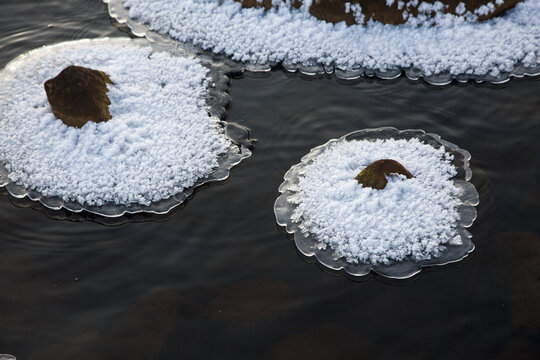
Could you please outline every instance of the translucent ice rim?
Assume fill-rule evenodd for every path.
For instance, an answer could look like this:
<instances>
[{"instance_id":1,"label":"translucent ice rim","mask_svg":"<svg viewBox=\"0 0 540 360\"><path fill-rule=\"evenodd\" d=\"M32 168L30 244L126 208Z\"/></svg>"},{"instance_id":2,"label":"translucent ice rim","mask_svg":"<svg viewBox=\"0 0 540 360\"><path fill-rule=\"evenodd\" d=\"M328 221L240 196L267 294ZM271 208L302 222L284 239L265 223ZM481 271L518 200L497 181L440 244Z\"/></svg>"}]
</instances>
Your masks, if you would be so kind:
<instances>
[{"instance_id":1,"label":"translucent ice rim","mask_svg":"<svg viewBox=\"0 0 540 360\"><path fill-rule=\"evenodd\" d=\"M411 80L416 81L422 80L431 85L438 86L445 86L451 84L454 80L458 83L465 83L472 81L480 84L485 82L497 85L506 83L513 78L533 77L540 76L540 63L533 67L527 67L521 64L516 64L511 72L501 72L496 76L489 74L482 75L468 74L462 74L456 75L446 72L430 75L424 75L421 70L412 67L381 70L361 67L344 70L332 65L314 64L310 65L298 64L292 64L284 62L269 62L264 64L252 63L242 63L231 59L223 54L216 54L198 47L192 44L178 41L167 35L163 35L152 30L148 24L139 22L129 17L129 10L123 6L124 0L103 0L108 6L109 15L117 22L122 25L126 25L134 36L144 37L153 42L167 44L193 55L207 60L229 73L242 73L246 71L253 73L269 72L280 65L287 71L293 73L297 72L309 76L332 75L341 80L351 81L364 77L371 78L375 77L384 80L391 80L404 76Z\"/></svg>"},{"instance_id":2,"label":"translucent ice rim","mask_svg":"<svg viewBox=\"0 0 540 360\"><path fill-rule=\"evenodd\" d=\"M232 168L243 160L251 156L251 143L249 130L243 126L219 120L225 113L225 106L231 101L227 91L229 79L221 70L214 67L209 67L208 80L208 89L206 97L206 109L219 126L224 136L230 140L231 144L226 153L221 154L218 158L218 167L205 177L198 179L193 186L189 187L178 193L149 205L133 204L124 205L111 203L100 206L90 206L71 201L65 201L59 197L47 197L37 191L26 188L10 180L4 163L0 159L0 187L5 187L10 195L19 199L26 197L34 201L38 201L47 208L54 210L59 210L63 208L69 211L78 213L84 211L104 217L118 217L128 214L133 214L145 212L155 214L165 214L182 203L193 193L196 188L208 183L227 179ZM167 51L177 56L192 56L183 52L162 44L151 42L145 39L115 38L102 38L98 39L85 39L44 46L30 51L17 57L6 65L5 70L18 62L23 61L35 52L48 51L52 52L62 47L75 47L81 44L99 44L105 42L121 45L131 42L141 46L152 46L156 52ZM4 75L5 71L0 71L0 81Z\"/></svg>"},{"instance_id":3,"label":"translucent ice rim","mask_svg":"<svg viewBox=\"0 0 540 360\"><path fill-rule=\"evenodd\" d=\"M279 188L280 195L274 205L274 211L277 223L285 228L288 234L293 234L296 247L300 253L309 258L313 257L321 264L334 272L345 273L353 277L362 277L367 275L372 271L380 275L394 279L404 279L409 278L419 273L423 267L432 266L441 266L460 261L476 248L471 240L472 235L465 229L472 225L477 216L475 206L479 204L479 195L474 186L470 181L472 174L469 164L471 157L470 153L454 144L444 140L437 134L427 133L422 130L401 130L391 127L372 128L352 132L338 139L333 139L324 144L314 148L302 158L301 162L291 167L284 176L284 181ZM313 163L316 157L337 143L356 140L413 139L417 139L423 143L436 147L444 146L445 151L453 155L452 163L458 172L452 179L453 183L459 190L459 199L461 203L458 207L459 219L457 223L456 233L460 235L462 244L458 245L444 244L444 249L439 255L428 260L416 261L409 256L405 260L397 262L393 261L388 264L350 263L343 258L336 258L332 249L328 245L322 250L320 241L312 234L303 234L298 223L291 221L294 210L299 205L289 202L289 198L297 193L299 177L305 167Z\"/></svg>"}]
</instances>

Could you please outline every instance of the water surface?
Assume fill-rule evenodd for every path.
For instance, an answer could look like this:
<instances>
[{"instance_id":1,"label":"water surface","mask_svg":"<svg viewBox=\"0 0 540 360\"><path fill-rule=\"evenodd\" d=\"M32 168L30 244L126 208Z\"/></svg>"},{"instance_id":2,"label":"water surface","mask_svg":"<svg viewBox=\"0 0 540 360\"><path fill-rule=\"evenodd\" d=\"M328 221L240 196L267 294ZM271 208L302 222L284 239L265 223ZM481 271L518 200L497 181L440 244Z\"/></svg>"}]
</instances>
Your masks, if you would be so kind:
<instances>
[{"instance_id":1,"label":"water surface","mask_svg":"<svg viewBox=\"0 0 540 360\"><path fill-rule=\"evenodd\" d=\"M177 359L181 358L290 359L395 358L404 357L449 359L462 358L511 359L540 357L540 185L540 129L540 79L516 79L503 86L468 85L436 88L401 78L394 81L363 80L345 85L330 78L306 79L277 70L267 77L246 76L231 81L232 102L226 119L247 126L259 140L251 159L234 170L227 182L201 190L180 210L168 217L110 227L91 221L55 221L41 211L14 206L8 196L0 196L0 353L10 353L21 359ZM376 277L360 283L326 273L315 264L303 262L292 242L275 223L272 207L285 171L313 147L357 129L383 126L418 128L434 132L472 153L473 182L481 195L477 221L470 230L477 249L459 265L424 271L412 281L394 284ZM43 1L0 0L0 67L21 53L42 45L84 37L129 36L111 24L104 5L98 0Z\"/></svg>"}]
</instances>

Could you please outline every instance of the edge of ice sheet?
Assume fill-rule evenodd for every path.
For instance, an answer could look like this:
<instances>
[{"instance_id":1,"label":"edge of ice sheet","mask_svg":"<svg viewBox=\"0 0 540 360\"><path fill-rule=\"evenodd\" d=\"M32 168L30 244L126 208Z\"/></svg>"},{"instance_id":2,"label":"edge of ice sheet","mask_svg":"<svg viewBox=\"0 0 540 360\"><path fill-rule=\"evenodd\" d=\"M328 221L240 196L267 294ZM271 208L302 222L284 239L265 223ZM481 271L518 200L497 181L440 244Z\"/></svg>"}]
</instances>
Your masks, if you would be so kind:
<instances>
[{"instance_id":1,"label":"edge of ice sheet","mask_svg":"<svg viewBox=\"0 0 540 360\"><path fill-rule=\"evenodd\" d=\"M245 71L254 73L267 72L280 65L287 71L292 73L297 72L306 76L333 75L340 80L356 80L362 77L375 78L386 80L396 79L402 75L413 81L422 80L431 85L442 86L450 84L454 81L461 83L466 83L471 80L477 83L503 84L514 78L532 77L540 76L540 64L532 68L517 65L512 72L505 73L501 72L498 76L465 74L455 75L448 73L442 73L426 76L416 68L403 68L384 71L378 69L360 68L353 70L342 70L335 67L320 64L312 66L305 66L300 64L270 63L264 64L242 63L231 59L225 55L212 53L211 51L204 50L190 43L183 43L149 29L149 25L141 23L129 17L129 10L123 6L123 0L103 0L107 5L110 16L117 22L128 27L132 34L138 37L145 37L152 42L161 43L177 48L190 54L198 56L229 73L241 73Z\"/></svg>"},{"instance_id":2,"label":"edge of ice sheet","mask_svg":"<svg viewBox=\"0 0 540 360\"><path fill-rule=\"evenodd\" d=\"M325 267L334 272L348 275L354 278L360 278L366 276L372 271L387 278L398 279L404 279L409 278L419 273L425 266L441 266L460 261L476 248L471 240L472 235L465 229L471 226L476 218L477 214L475 206L479 204L479 195L474 186L469 181L473 175L468 163L471 157L470 153L454 144L441 139L439 135L431 133L426 133L422 130L401 130L391 127L358 130L311 149L309 153L302 158L300 163L292 166L284 176L284 181L279 188L280 195L274 203L274 212L278 225L285 227L286 232L293 235L296 247L300 253L306 257L315 259ZM295 193L296 181L299 172L319 155L335 143L352 140L398 139L406 139L417 138L424 143L444 147L446 151L454 155L453 163L456 167L458 173L453 179L454 185L460 189L459 198L461 202L458 211L460 216L457 231L461 238L462 244L458 245L446 245L440 256L421 261L415 261L407 260L399 262L393 262L389 265L364 263L349 263L344 258L334 259L333 252L328 245L325 250L319 247L317 239L311 236L305 236L299 228L299 224L292 221L292 214L297 205L290 203L287 199Z\"/></svg>"},{"instance_id":3,"label":"edge of ice sheet","mask_svg":"<svg viewBox=\"0 0 540 360\"><path fill-rule=\"evenodd\" d=\"M233 146L229 147L228 151L220 156L218 160L219 166L211 173L207 177L198 179L194 185L168 198L153 203L148 206L135 203L128 205L121 205L113 204L101 206L89 206L74 202L67 202L58 197L47 197L34 190L25 188L10 180L4 164L0 163L0 187L5 187L10 195L19 199L26 197L33 201L38 201L48 209L55 210L65 209L72 212L80 212L84 211L104 217L118 217L128 214L143 213L164 214L183 203L194 191L198 187L204 184L227 179L230 173L231 168L238 164L243 160L251 156L249 130L242 126L220 120L225 112L225 107L230 100L227 92L228 78L221 70L211 68L208 76L214 81L209 81L208 93L206 97L206 107L209 113L223 130L224 135L232 141ZM100 38L98 39L86 39L64 42L43 46L22 54L9 62L4 69L0 70L0 74L12 64L25 58L35 52L54 49L59 47L76 45L82 43L93 43L108 42L113 44L117 42L122 44L129 42L142 46L151 46L157 51L174 51L174 49L161 44L151 43L144 39L116 38ZM178 56L186 56L182 52L178 52Z\"/></svg>"}]
</instances>

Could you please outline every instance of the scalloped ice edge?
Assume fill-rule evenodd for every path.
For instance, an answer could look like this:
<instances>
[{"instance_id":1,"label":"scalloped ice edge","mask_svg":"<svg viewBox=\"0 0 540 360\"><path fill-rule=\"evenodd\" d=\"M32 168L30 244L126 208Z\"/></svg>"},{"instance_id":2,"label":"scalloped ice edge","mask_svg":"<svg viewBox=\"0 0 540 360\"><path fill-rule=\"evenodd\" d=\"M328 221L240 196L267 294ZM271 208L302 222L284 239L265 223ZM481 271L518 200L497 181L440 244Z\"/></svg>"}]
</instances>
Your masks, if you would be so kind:
<instances>
[{"instance_id":1,"label":"scalloped ice edge","mask_svg":"<svg viewBox=\"0 0 540 360\"><path fill-rule=\"evenodd\" d=\"M294 235L295 246L300 253L304 256L311 258L315 257L318 262L325 267L333 271L356 278L361 278L367 275L372 271L379 275L389 278L401 280L410 278L421 272L422 268L434 266L444 266L449 264L456 263L462 260L475 250L475 245L471 240L472 234L462 227L459 231L462 237L465 252L460 257L439 263L431 262L437 259L433 258L423 263L413 263L409 262L408 265L413 265L413 270L409 271L403 275L392 275L384 272L384 266L380 265L378 266L364 263L360 264L350 264L336 265L336 259L332 259L330 263L322 257L323 251L317 251L312 248L307 248L301 245L304 238L301 232L296 226L289 223L282 223L277 220L278 225L285 227L287 232ZM274 210L280 201L286 201L285 196L287 195L283 194L275 201ZM361 269L352 270L356 266L361 266Z\"/></svg>"},{"instance_id":2,"label":"scalloped ice edge","mask_svg":"<svg viewBox=\"0 0 540 360\"><path fill-rule=\"evenodd\" d=\"M461 261L469 255L476 247L471 240L472 234L465 229L472 226L477 217L475 206L479 204L479 195L473 184L469 182L472 175L469 165L471 157L469 152L448 141L444 140L437 134L429 133L419 129L413 129L399 130L393 127L375 128L358 130L347 134L337 139L332 139L321 145L312 148L309 153L303 156L298 164L293 165L284 175L284 180L280 185L278 191L282 194L274 201L274 214L278 225L284 227L287 233L294 235L295 246L300 253L309 258L314 257L323 266L333 271L356 278L361 278L367 275L372 271L384 277L401 280L410 278L419 273L424 267L437 266L442 266ZM465 179L455 179L454 183L461 189L460 198L463 202L461 206L467 209L469 217L465 222L461 217L463 211L459 211L460 217L457 230L463 241L462 245L464 252L461 256L438 263L434 262L441 257L436 257L419 262L400 262L413 269L400 275L391 274L384 271L401 263L395 263L389 266L366 263L358 264L349 263L341 259L325 259L322 255L328 255L331 249L315 251L312 247L308 248L304 246L302 240L305 239L297 224L291 221L290 216L280 217L283 208L290 207L287 199L292 192L288 188L294 179L295 172L325 150L331 144L341 141L355 133L368 132L394 131L400 134L408 132L414 133L420 136L427 136L453 151L461 153L464 158L463 167L465 171Z\"/></svg>"},{"instance_id":3,"label":"scalloped ice edge","mask_svg":"<svg viewBox=\"0 0 540 360\"><path fill-rule=\"evenodd\" d=\"M423 81L431 85L438 86L450 85L453 81L460 83L465 83L472 81L479 84L487 82L496 85L507 83L513 78L534 77L540 76L540 64L532 68L525 67L519 64L515 66L514 71L507 73L502 73L498 76L484 75L483 76L468 74L453 75L449 73L442 73L426 76L420 71L414 67L390 69L386 70L362 68L351 70L343 70L331 65L315 64L317 65L288 64L284 62L268 63L264 64L246 63L235 61L222 54L215 54L210 51L201 49L191 44L181 42L160 34L150 29L149 25L140 23L129 17L129 10L122 5L123 0L102 0L107 6L110 17L120 24L126 25L134 36L144 37L153 42L167 44L207 60L216 66L224 68L226 73L244 72L259 73L269 72L275 68L281 66L290 73L298 73L308 76L333 75L340 80L351 81L359 79L363 77L390 80L403 76L414 81Z\"/></svg>"},{"instance_id":4,"label":"scalloped ice edge","mask_svg":"<svg viewBox=\"0 0 540 360\"><path fill-rule=\"evenodd\" d=\"M8 178L8 174L4 165L0 163L0 187L5 187L10 195L19 199L26 197L33 201L37 201L47 208L53 210L59 210L63 208L69 211L77 213L84 211L100 216L112 218L128 214L147 213L159 215L165 214L181 204L194 193L195 189L205 184L224 180L229 177L231 169L237 165L243 160L249 158L252 154L250 148L252 143L249 129L238 124L225 122L219 118L225 114L225 106L231 101L227 91L229 79L222 70L208 65L208 63L201 62L210 70L208 74L209 84L206 100L206 107L208 112L223 129L224 135L231 140L232 144L227 153L221 155L220 166L225 165L225 168L218 167L205 178L198 179L194 185L177 194L147 206L137 204L123 205L91 206L87 207L75 202L66 202L58 197L46 197L34 190L28 189L14 183ZM130 42L142 46L152 46L156 52L167 51L178 56L185 56L192 57L193 55L166 45L140 38L132 39L126 37L73 40L39 47L22 54L10 61L0 72L8 68L18 61L42 50L84 43L115 42L124 43Z\"/></svg>"}]
</instances>

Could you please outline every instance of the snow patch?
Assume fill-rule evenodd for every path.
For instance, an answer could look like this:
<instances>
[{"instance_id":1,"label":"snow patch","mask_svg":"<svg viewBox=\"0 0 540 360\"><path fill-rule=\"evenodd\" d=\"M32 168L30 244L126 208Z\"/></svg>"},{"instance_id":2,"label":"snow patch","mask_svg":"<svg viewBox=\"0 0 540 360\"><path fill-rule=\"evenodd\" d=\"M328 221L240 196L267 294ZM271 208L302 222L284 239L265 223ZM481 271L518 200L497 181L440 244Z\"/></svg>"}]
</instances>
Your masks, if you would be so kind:
<instances>
[{"instance_id":1,"label":"snow patch","mask_svg":"<svg viewBox=\"0 0 540 360\"><path fill-rule=\"evenodd\" d=\"M99 206L110 203L126 205L134 203L145 205L167 198L193 185L197 180L210 174L218 165L218 156L227 151L230 143L219 128L217 121L207 114L205 97L207 93L208 71L197 59L174 56L165 52L154 52L152 48L135 45L128 40L124 43L89 42L34 51L7 66L0 76L1 93L0 98L0 161L5 164L10 179L20 185L37 191L47 197L57 196L66 201L74 201L82 204ZM76 65L101 70L109 75L114 84L109 86L110 112L113 119L102 123L89 122L80 129L67 126L53 115L43 85L46 80L55 76L68 65Z\"/></svg>"},{"instance_id":2,"label":"snow patch","mask_svg":"<svg viewBox=\"0 0 540 360\"><path fill-rule=\"evenodd\" d=\"M451 162L453 158L443 147L438 148L422 143L418 139L404 140L348 141L336 143L315 158L312 163L303 168L296 183L297 192L288 198L289 202L297 204L292 217L303 233L320 241L322 248L329 245L338 257L352 263L365 262L374 264L405 260L409 256L416 260L429 259L440 254L446 244L457 244L461 241L456 229L459 216L457 208L460 203L458 196L459 191L451 180L457 173ZM354 179L368 164L381 159L395 159L413 174L414 178L408 179L404 176L389 176L387 185L382 191L363 187Z\"/></svg>"},{"instance_id":3,"label":"snow patch","mask_svg":"<svg viewBox=\"0 0 540 360\"><path fill-rule=\"evenodd\" d=\"M446 72L453 74L483 75L510 72L520 63L529 68L540 65L540 0L525 0L503 16L484 22L477 22L477 15L465 11L464 6L458 4L457 11L464 12L462 16L441 13L442 3L418 6L432 15L421 14L417 17L408 16L406 24L393 26L371 21L365 26L357 25L347 26L343 23L333 24L317 19L306 11L308 1L302 5L302 9L293 9L287 6L278 6L266 12L261 8L243 9L239 3L232 0L125 0L124 5L129 8L130 17L144 23L148 23L153 30L170 36L179 41L192 43L202 48L225 54L240 62L262 64L280 62L307 65L321 64L334 65L343 70L362 68L383 70L414 67L426 76ZM492 9L486 5L486 9L478 10L480 15ZM406 2L398 1L398 8L403 9ZM432 10L436 11L434 20Z\"/></svg>"}]
</instances>

